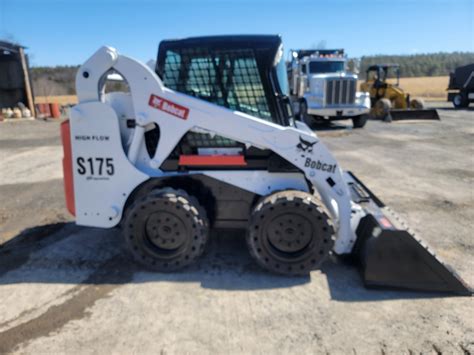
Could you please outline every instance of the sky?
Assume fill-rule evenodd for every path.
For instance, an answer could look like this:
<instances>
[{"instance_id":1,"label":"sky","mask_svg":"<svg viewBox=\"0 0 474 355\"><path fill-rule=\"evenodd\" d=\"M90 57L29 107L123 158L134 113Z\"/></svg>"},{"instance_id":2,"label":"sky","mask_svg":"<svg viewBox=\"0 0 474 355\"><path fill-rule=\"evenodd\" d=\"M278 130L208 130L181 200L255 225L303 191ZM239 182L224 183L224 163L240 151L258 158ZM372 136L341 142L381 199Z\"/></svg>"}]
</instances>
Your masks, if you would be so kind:
<instances>
[{"instance_id":1,"label":"sky","mask_svg":"<svg viewBox=\"0 0 474 355\"><path fill-rule=\"evenodd\" d=\"M281 34L286 50L292 48L315 48L323 45L327 48L344 48L350 57L377 54L407 54L460 51L474 51L474 0L328 0L324 1L314 0L194 0L138 0L134 1L112 0L0 0L0 38L13 39L27 47L32 66L74 65L81 64L103 44L117 48L119 52L143 61L155 58L159 42L164 39L223 34Z\"/></svg>"}]
</instances>

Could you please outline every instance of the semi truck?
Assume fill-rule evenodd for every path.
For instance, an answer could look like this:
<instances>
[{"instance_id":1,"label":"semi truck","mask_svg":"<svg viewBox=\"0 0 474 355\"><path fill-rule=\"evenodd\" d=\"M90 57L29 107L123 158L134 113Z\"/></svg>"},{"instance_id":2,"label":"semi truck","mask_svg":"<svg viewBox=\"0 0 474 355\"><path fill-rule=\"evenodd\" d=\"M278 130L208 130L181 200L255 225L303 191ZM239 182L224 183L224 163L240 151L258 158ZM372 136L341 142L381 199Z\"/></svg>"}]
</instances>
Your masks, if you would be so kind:
<instances>
[{"instance_id":1,"label":"semi truck","mask_svg":"<svg viewBox=\"0 0 474 355\"><path fill-rule=\"evenodd\" d=\"M302 49L298 50L290 50L290 57L288 61L288 74L290 85L290 94L293 107L299 118L307 124L312 125L317 122L346 119L352 119L355 128L360 128L364 126L367 120L371 105L369 93L356 91L358 77L356 73L348 70L348 61L343 49L317 49L311 50Z\"/></svg>"}]
</instances>

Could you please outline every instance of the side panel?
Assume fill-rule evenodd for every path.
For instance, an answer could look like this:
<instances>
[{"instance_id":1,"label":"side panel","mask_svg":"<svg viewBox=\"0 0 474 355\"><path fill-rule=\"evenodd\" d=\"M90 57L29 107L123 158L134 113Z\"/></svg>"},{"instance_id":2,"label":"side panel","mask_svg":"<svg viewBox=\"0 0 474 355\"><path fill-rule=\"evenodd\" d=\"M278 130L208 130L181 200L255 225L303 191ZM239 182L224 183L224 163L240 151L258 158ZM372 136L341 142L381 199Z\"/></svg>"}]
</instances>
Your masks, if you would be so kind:
<instances>
[{"instance_id":1,"label":"side panel","mask_svg":"<svg viewBox=\"0 0 474 355\"><path fill-rule=\"evenodd\" d=\"M108 105L98 102L90 102L77 105L71 109L71 127L72 161L76 215L76 223L80 225L103 227L112 227L120 223L124 205L129 194L137 186L149 177L139 171L130 163L125 154L121 142L118 119L114 110Z\"/></svg>"},{"instance_id":2,"label":"side panel","mask_svg":"<svg viewBox=\"0 0 474 355\"><path fill-rule=\"evenodd\" d=\"M270 173L266 171L202 171L201 173L213 178L235 186L247 191L252 192L259 195L264 196L273 192L281 190L292 189L301 191L310 192L307 184L304 175L300 173Z\"/></svg>"}]
</instances>

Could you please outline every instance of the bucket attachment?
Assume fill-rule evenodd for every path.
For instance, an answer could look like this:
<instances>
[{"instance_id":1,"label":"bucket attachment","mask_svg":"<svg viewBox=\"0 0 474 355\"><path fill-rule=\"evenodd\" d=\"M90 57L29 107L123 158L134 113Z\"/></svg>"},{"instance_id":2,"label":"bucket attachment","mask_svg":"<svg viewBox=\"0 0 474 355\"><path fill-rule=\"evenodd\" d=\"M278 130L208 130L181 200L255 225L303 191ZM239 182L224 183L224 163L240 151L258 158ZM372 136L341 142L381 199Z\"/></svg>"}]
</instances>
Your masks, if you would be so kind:
<instances>
[{"instance_id":1,"label":"bucket attachment","mask_svg":"<svg viewBox=\"0 0 474 355\"><path fill-rule=\"evenodd\" d=\"M401 110L393 109L395 110L390 110L389 115L391 116L391 120L435 120L441 120L436 109L419 109L421 110L413 109L409 109Z\"/></svg>"},{"instance_id":2,"label":"bucket attachment","mask_svg":"<svg viewBox=\"0 0 474 355\"><path fill-rule=\"evenodd\" d=\"M352 174L347 173L353 182L348 182L353 191L358 191L357 196L365 196L365 203L357 202L366 210L366 216L361 219L356 231L357 239L353 254L361 267L365 285L369 287L388 287L408 289L422 291L430 291L452 293L462 295L472 295L473 291L469 287L449 266L444 264L427 245L408 228L393 211L388 208Z\"/></svg>"}]
</instances>

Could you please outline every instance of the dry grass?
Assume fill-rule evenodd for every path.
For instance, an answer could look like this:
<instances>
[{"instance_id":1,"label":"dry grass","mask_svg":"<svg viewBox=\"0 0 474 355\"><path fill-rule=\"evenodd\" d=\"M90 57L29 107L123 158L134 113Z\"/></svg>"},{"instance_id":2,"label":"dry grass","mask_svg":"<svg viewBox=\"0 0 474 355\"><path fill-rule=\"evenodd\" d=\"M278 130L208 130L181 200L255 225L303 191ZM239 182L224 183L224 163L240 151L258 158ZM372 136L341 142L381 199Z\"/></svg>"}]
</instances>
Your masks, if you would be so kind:
<instances>
[{"instance_id":1,"label":"dry grass","mask_svg":"<svg viewBox=\"0 0 474 355\"><path fill-rule=\"evenodd\" d=\"M400 78L400 87L408 93L409 93L411 97L421 97L425 99L432 100L446 100L447 96L446 88L447 88L449 80L449 76L440 76L436 77L422 77Z\"/></svg>"},{"instance_id":2,"label":"dry grass","mask_svg":"<svg viewBox=\"0 0 474 355\"><path fill-rule=\"evenodd\" d=\"M437 77L425 77L403 78L400 79L400 86L405 90L413 97L422 97L428 99L442 99L447 100L447 94L446 89L448 86L449 80L449 76L441 76Z\"/></svg>"},{"instance_id":3,"label":"dry grass","mask_svg":"<svg viewBox=\"0 0 474 355\"><path fill-rule=\"evenodd\" d=\"M400 80L400 86L413 97L422 97L429 100L446 100L447 93L445 92L448 85L449 77L447 76L440 76L438 77L424 77L402 78ZM74 95L63 95L59 96L39 96L35 97L35 103L43 103L47 102L52 103L57 103L61 105L76 104L78 98Z\"/></svg>"},{"instance_id":4,"label":"dry grass","mask_svg":"<svg viewBox=\"0 0 474 355\"><path fill-rule=\"evenodd\" d=\"M35 103L57 103L61 105L76 104L77 102L77 96L75 95L62 95L58 96L36 96L35 99Z\"/></svg>"}]
</instances>

